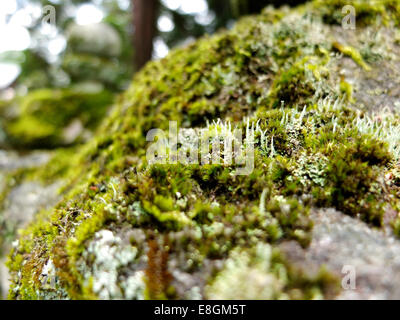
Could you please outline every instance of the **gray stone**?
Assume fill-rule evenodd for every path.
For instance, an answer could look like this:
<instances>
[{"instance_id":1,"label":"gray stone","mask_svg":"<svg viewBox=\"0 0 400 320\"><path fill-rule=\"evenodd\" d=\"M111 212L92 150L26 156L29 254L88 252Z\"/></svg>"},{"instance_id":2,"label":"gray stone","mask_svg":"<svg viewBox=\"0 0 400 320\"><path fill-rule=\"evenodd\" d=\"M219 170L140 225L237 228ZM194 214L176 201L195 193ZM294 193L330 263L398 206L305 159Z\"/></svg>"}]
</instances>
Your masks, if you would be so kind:
<instances>
[{"instance_id":1,"label":"gray stone","mask_svg":"<svg viewBox=\"0 0 400 320\"><path fill-rule=\"evenodd\" d=\"M312 235L312 242L308 248L302 249L297 243L292 241L283 243L280 247L291 262L310 274L315 273L324 265L330 271L342 278L346 275L342 271L345 265L354 267L356 272L356 289L342 290L336 299L400 299L400 243L393 235L386 231L375 229L358 219L350 217L332 209L314 211L311 216L315 223Z\"/></svg>"}]
</instances>

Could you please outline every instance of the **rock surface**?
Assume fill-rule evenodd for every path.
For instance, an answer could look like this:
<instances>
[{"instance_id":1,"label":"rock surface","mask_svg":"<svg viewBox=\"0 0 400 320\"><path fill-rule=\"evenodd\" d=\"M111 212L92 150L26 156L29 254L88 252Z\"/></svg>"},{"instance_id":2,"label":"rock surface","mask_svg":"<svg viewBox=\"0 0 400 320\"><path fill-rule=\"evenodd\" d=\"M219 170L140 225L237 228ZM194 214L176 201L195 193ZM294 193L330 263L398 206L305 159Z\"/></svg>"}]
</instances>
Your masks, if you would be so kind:
<instances>
[{"instance_id":1,"label":"rock surface","mask_svg":"<svg viewBox=\"0 0 400 320\"><path fill-rule=\"evenodd\" d=\"M372 228L363 222L345 215L332 209L316 211L312 215L314 226L310 246L306 249L302 249L296 242L284 243L280 247L290 260L300 267L309 272L317 270L323 265L343 279L348 273L345 266L354 267L356 289L349 288L341 292L335 299L400 299L400 289L398 285L400 281L400 242L390 233Z\"/></svg>"}]
</instances>

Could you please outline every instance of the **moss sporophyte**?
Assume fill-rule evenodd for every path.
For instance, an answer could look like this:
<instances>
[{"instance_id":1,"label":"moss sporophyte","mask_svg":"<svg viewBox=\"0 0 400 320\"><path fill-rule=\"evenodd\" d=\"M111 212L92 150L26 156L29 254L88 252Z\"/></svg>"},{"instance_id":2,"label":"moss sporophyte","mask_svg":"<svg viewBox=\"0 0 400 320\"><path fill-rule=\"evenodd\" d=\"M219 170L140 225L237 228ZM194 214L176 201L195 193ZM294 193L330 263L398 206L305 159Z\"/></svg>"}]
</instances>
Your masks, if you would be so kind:
<instances>
[{"instance_id":1,"label":"moss sporophyte","mask_svg":"<svg viewBox=\"0 0 400 320\"><path fill-rule=\"evenodd\" d=\"M248 175L252 173L254 169L254 153L255 131L261 131L259 125L246 121L245 138L243 139L243 131L240 125L238 125L232 129L231 123L219 120L214 122L203 129L179 129L176 121L169 121L168 139L164 130L160 129L151 129L146 136L146 141L156 141L148 147L146 154L146 159L149 165L156 164L174 164L193 165L201 163L201 165L208 165L208 164L229 166L233 165L240 166L244 166L236 169L231 175Z\"/></svg>"}]
</instances>

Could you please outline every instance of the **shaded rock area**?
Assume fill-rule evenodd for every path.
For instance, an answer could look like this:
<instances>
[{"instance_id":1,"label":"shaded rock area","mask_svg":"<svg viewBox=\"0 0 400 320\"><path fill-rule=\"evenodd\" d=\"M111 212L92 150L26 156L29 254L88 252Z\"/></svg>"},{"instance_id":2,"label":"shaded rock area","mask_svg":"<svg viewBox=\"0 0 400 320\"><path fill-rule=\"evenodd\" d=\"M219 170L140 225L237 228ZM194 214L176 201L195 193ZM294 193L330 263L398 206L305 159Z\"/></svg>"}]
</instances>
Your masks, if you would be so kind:
<instances>
[{"instance_id":1,"label":"shaded rock area","mask_svg":"<svg viewBox=\"0 0 400 320\"><path fill-rule=\"evenodd\" d=\"M56 203L58 198L57 191L61 184L57 183L46 186L44 186L36 182L27 182L15 187L10 193L4 203L5 208L3 212L4 219L18 225L19 227L23 227L32 220L35 213Z\"/></svg>"},{"instance_id":2,"label":"shaded rock area","mask_svg":"<svg viewBox=\"0 0 400 320\"><path fill-rule=\"evenodd\" d=\"M315 211L312 215L314 225L311 244L307 249L303 249L295 242L287 242L280 245L281 250L285 253L288 259L303 270L309 272L316 272L321 266L325 265L327 269L342 278L348 273L343 267L348 266L354 267L356 278L355 276L356 289L343 290L336 298L341 299L400 299L400 289L398 285L400 281L400 243L392 234L372 228L360 220L346 216L342 213L332 209Z\"/></svg>"},{"instance_id":3,"label":"shaded rock area","mask_svg":"<svg viewBox=\"0 0 400 320\"><path fill-rule=\"evenodd\" d=\"M57 190L60 186L59 182L46 186L38 182L26 181L12 188L3 202L0 208L0 220L9 228L8 233L15 233L17 229L25 227L32 219L36 213L55 204L59 199ZM0 183L4 182L4 178L6 174L14 170L24 168L33 168L45 164L50 158L51 154L48 152L35 152L22 154L12 151L8 151L0 150ZM9 276L5 263L6 258L0 256L0 299L7 297ZM10 246L10 239L2 240L3 246L2 251L6 253ZM4 236L1 231L0 237ZM3 187L0 186L0 192Z\"/></svg>"},{"instance_id":4,"label":"shaded rock area","mask_svg":"<svg viewBox=\"0 0 400 320\"><path fill-rule=\"evenodd\" d=\"M400 46L399 48L400 37L398 29L392 28L382 28L378 30L371 28L351 30L344 30L340 27L332 27L332 35L341 45L349 45L354 48L358 48L366 63L375 66L372 68L361 68L354 60L349 57L345 56L340 60L338 65L337 74L345 79L352 86L354 102L358 108L378 113L385 109L393 111L400 111Z\"/></svg>"}]
</instances>

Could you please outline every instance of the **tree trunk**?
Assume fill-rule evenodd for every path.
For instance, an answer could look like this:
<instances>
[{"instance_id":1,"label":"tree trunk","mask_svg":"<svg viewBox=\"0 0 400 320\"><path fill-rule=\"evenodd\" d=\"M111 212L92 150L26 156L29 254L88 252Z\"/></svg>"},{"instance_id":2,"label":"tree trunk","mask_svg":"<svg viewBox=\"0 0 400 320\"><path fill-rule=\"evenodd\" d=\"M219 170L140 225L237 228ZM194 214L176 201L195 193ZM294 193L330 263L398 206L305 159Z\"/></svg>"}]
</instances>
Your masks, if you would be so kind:
<instances>
[{"instance_id":1,"label":"tree trunk","mask_svg":"<svg viewBox=\"0 0 400 320\"><path fill-rule=\"evenodd\" d=\"M153 46L153 40L155 36L156 32L156 23L158 7L158 0L132 0L133 6L133 19L135 31L134 32L134 37L133 41L135 53L135 59L134 63L138 71L150 60L152 56Z\"/></svg>"}]
</instances>

